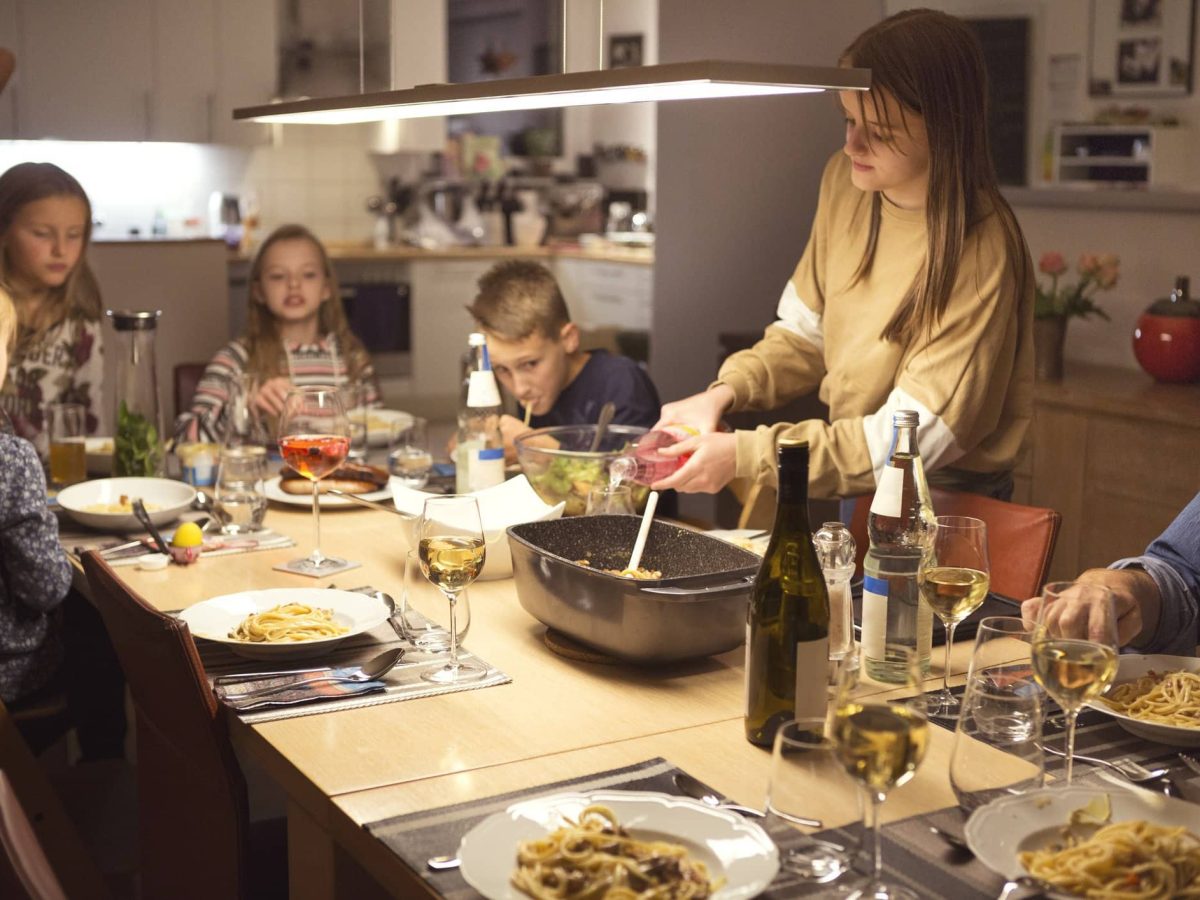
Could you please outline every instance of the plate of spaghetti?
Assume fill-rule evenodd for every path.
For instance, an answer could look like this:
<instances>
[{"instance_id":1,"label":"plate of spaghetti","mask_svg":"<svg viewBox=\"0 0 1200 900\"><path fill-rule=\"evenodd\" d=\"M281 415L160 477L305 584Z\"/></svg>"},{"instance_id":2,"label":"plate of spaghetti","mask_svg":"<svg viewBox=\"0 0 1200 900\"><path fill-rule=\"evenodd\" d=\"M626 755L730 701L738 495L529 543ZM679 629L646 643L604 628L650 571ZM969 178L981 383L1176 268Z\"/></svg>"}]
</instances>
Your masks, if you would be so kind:
<instances>
[{"instance_id":1,"label":"plate of spaghetti","mask_svg":"<svg viewBox=\"0 0 1200 900\"><path fill-rule=\"evenodd\" d=\"M1146 739L1175 746L1200 747L1200 659L1191 656L1121 655L1118 673L1113 685L1105 695L1090 702L1091 707L1113 716L1124 729Z\"/></svg>"},{"instance_id":2,"label":"plate of spaghetti","mask_svg":"<svg viewBox=\"0 0 1200 900\"><path fill-rule=\"evenodd\" d=\"M187 623L194 636L227 644L232 651L245 657L260 659L299 658L320 655L339 642L372 629L387 620L388 610L382 599L357 592L309 588L282 588L249 591L215 597L195 604L180 612L178 617Z\"/></svg>"},{"instance_id":3,"label":"plate of spaghetti","mask_svg":"<svg viewBox=\"0 0 1200 900\"><path fill-rule=\"evenodd\" d=\"M1162 898L1200 895L1200 837L1195 804L1141 790L1113 790L1079 787L1062 787L1003 797L976 810L966 824L964 837L980 861L1009 880L1029 874L1057 889L1048 893L1050 897L1129 898ZM1105 815L1088 815L1101 808Z\"/></svg>"},{"instance_id":4,"label":"plate of spaghetti","mask_svg":"<svg viewBox=\"0 0 1200 900\"><path fill-rule=\"evenodd\" d=\"M490 900L523 900L527 898L619 896L651 896L665 900L743 900L763 892L779 870L778 849L760 826L729 811L715 809L690 799L660 793L613 791L562 793L522 801L484 819L464 836L458 850L464 880Z\"/></svg>"}]
</instances>

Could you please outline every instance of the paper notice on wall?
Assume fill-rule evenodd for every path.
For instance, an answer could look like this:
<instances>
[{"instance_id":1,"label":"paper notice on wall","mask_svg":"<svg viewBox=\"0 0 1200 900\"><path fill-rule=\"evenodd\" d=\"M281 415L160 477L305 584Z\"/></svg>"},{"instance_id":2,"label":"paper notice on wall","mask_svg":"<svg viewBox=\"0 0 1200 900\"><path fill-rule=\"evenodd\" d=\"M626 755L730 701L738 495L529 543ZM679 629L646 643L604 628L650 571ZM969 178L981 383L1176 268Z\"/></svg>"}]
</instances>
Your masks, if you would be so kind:
<instances>
[{"instance_id":1,"label":"paper notice on wall","mask_svg":"<svg viewBox=\"0 0 1200 900\"><path fill-rule=\"evenodd\" d=\"M1047 114L1049 121L1059 123L1079 122L1082 118L1081 108L1082 92L1082 58L1080 54L1054 54L1049 57L1047 74L1048 80L1048 105Z\"/></svg>"}]
</instances>

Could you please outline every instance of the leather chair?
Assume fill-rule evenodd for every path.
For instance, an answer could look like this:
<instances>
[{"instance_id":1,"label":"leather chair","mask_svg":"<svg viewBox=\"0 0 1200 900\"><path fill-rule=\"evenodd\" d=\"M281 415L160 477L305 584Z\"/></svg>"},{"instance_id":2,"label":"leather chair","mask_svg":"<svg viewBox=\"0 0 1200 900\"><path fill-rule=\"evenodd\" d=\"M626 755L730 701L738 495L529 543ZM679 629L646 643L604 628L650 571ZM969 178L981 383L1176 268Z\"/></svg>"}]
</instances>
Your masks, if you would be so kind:
<instances>
[{"instance_id":1,"label":"leather chair","mask_svg":"<svg viewBox=\"0 0 1200 900\"><path fill-rule=\"evenodd\" d=\"M991 566L990 588L992 592L1014 599L1021 600L1037 595L1046 579L1061 521L1061 515L1052 509L1022 505L971 493L931 488L931 500L937 515L969 516L979 518L987 524L989 557ZM856 505L850 529L857 544L857 563L860 568L869 544L867 528L870 498L864 496Z\"/></svg>"},{"instance_id":2,"label":"leather chair","mask_svg":"<svg viewBox=\"0 0 1200 900\"><path fill-rule=\"evenodd\" d=\"M0 896L33 900L66 900L66 895L54 873L10 780L4 772L0 770L0 851Z\"/></svg>"},{"instance_id":3,"label":"leather chair","mask_svg":"<svg viewBox=\"0 0 1200 900\"><path fill-rule=\"evenodd\" d=\"M229 739L226 720L213 695L188 627L181 621L158 611L127 587L93 550L82 557L91 592L124 669L135 707L136 731L140 869L143 897L193 898L286 896L287 872L284 842L252 852L246 783Z\"/></svg>"}]
</instances>

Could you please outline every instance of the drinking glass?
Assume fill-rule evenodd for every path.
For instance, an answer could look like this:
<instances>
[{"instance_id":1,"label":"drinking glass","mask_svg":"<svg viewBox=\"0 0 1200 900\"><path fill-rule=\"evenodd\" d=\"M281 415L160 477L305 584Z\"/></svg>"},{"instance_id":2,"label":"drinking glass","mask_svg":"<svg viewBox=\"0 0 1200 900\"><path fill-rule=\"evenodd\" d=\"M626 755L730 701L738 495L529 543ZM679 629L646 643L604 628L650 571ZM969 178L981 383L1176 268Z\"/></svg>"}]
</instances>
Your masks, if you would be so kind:
<instances>
[{"instance_id":1,"label":"drinking glass","mask_svg":"<svg viewBox=\"0 0 1200 900\"><path fill-rule=\"evenodd\" d=\"M481 572L486 554L486 547L477 500L470 495L450 495L427 498L416 530L420 566L425 577L443 592L450 604L449 632L450 636L450 658L446 665L439 670L422 673L422 678L436 683L453 684L482 678L487 671L477 663L459 662L456 626L456 605L459 595Z\"/></svg>"},{"instance_id":2,"label":"drinking glass","mask_svg":"<svg viewBox=\"0 0 1200 900\"><path fill-rule=\"evenodd\" d=\"M226 447L221 451L214 493L213 513L220 524L222 533L237 535L261 530L267 507L267 501L264 484L267 471L267 453L264 447L246 444L238 447Z\"/></svg>"},{"instance_id":3,"label":"drinking glass","mask_svg":"<svg viewBox=\"0 0 1200 900\"><path fill-rule=\"evenodd\" d=\"M1071 785L1076 720L1080 709L1085 703L1105 692L1114 680L1118 668L1119 650L1115 604L1112 592L1103 586L1088 583L1054 582L1044 587L1035 623L1031 655L1034 677L1063 709L1066 717L1066 786Z\"/></svg>"},{"instance_id":4,"label":"drinking glass","mask_svg":"<svg viewBox=\"0 0 1200 900\"><path fill-rule=\"evenodd\" d=\"M414 417L410 425L395 432L390 438L388 461L390 474L398 478L403 485L416 489L422 488L427 484L432 465L432 455L428 447L427 434L427 422L424 418Z\"/></svg>"},{"instance_id":5,"label":"drinking glass","mask_svg":"<svg viewBox=\"0 0 1200 900\"><path fill-rule=\"evenodd\" d=\"M937 516L933 535L932 550L919 571L919 584L922 597L946 627L943 680L942 688L928 697L928 715L939 718L952 718L958 714L960 706L958 699L950 692L949 681L954 633L957 624L977 609L987 596L990 578L986 524L978 518L956 516Z\"/></svg>"},{"instance_id":6,"label":"drinking glass","mask_svg":"<svg viewBox=\"0 0 1200 900\"><path fill-rule=\"evenodd\" d=\"M279 429L279 447L285 463L312 482L312 504L315 534L315 548L309 557L287 562L286 569L303 574L318 575L345 566L345 560L323 556L320 547L320 527L319 480L331 474L345 461L350 446L350 429L339 391L324 387L305 387L290 390L285 399Z\"/></svg>"},{"instance_id":7,"label":"drinking glass","mask_svg":"<svg viewBox=\"0 0 1200 900\"><path fill-rule=\"evenodd\" d=\"M908 700L888 702L861 695L859 688L867 677L862 654L854 654L843 661L838 684L831 730L838 757L844 769L861 787L868 802L869 822L864 822L874 837L873 874L868 883L850 894L848 900L917 900L916 895L902 886L890 884L883 879L880 807L890 790L910 780L925 755L929 729L926 712L926 697L921 692L921 673L918 655L908 646L890 645L885 648L889 658L904 675L904 684L914 696Z\"/></svg>"},{"instance_id":8,"label":"drinking glass","mask_svg":"<svg viewBox=\"0 0 1200 900\"><path fill-rule=\"evenodd\" d=\"M584 515L613 514L623 514L632 515L636 514L631 487L627 485L614 485L606 483L596 483L590 490Z\"/></svg>"},{"instance_id":9,"label":"drinking glass","mask_svg":"<svg viewBox=\"0 0 1200 900\"><path fill-rule=\"evenodd\" d=\"M412 611L417 608L430 609L443 600L440 590L425 578L420 561L419 550L413 549L406 552L402 597L398 613L399 623L407 640L419 649L435 652L446 652L450 646L449 631L422 615L424 621L418 622ZM464 589L458 596L458 605L456 641L461 642L466 638L470 625L470 608L468 591Z\"/></svg>"},{"instance_id":10,"label":"drinking glass","mask_svg":"<svg viewBox=\"0 0 1200 900\"><path fill-rule=\"evenodd\" d=\"M350 429L350 446L347 457L358 462L366 459L369 442L369 409L367 403L368 392L365 383L349 383L340 389Z\"/></svg>"},{"instance_id":11,"label":"drinking glass","mask_svg":"<svg viewBox=\"0 0 1200 900\"><path fill-rule=\"evenodd\" d=\"M825 818L826 813L815 806L834 793L837 785L851 785L837 752L837 745L825 734L826 722L824 718L807 718L784 722L775 733L765 810L768 816L776 816L791 824L804 835L796 846L781 850L781 863L791 873L803 879L819 883L832 882L850 868L857 849L810 837L796 821L797 817Z\"/></svg>"},{"instance_id":12,"label":"drinking glass","mask_svg":"<svg viewBox=\"0 0 1200 900\"><path fill-rule=\"evenodd\" d=\"M950 764L950 781L961 808L969 812L999 797L1038 789L1044 785L1044 753L1041 742L1045 702L1044 692L1034 679L1028 665L1007 663L977 665L968 677L956 729Z\"/></svg>"},{"instance_id":13,"label":"drinking glass","mask_svg":"<svg viewBox=\"0 0 1200 900\"><path fill-rule=\"evenodd\" d=\"M87 480L85 435L86 411L83 404L71 402L47 403L46 408L49 436L50 478L56 487L63 487Z\"/></svg>"}]
</instances>

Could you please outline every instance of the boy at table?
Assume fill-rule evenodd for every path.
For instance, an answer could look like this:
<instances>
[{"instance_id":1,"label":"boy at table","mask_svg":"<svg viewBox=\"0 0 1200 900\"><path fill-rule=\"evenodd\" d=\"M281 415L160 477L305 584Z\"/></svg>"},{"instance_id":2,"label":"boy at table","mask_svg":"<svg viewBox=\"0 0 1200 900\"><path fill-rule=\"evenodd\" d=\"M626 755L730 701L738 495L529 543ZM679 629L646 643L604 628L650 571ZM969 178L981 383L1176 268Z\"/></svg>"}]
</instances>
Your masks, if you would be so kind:
<instances>
[{"instance_id":1,"label":"boy at table","mask_svg":"<svg viewBox=\"0 0 1200 900\"><path fill-rule=\"evenodd\" d=\"M582 351L579 328L572 320L555 277L542 264L512 259L498 263L480 278L478 296L468 309L486 338L491 365L502 386L521 404L521 413L529 417L529 426L516 416L503 416L500 423L507 457L513 458L513 439L533 428L579 424L595 424L602 406L608 401L616 405L612 423L650 427L658 420L660 404L656 389L646 372L633 360L601 350Z\"/></svg>"}]
</instances>

